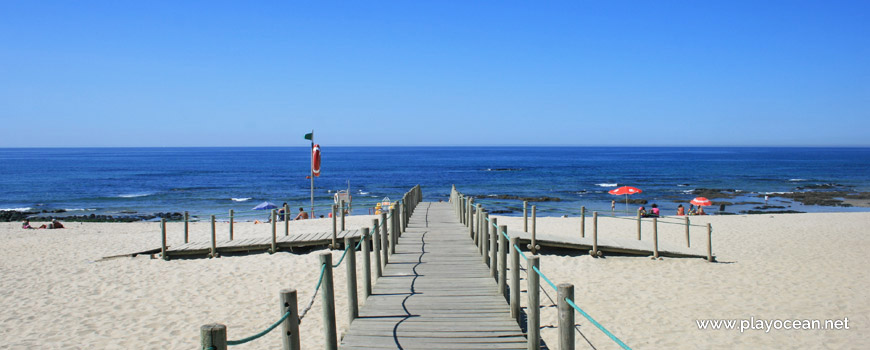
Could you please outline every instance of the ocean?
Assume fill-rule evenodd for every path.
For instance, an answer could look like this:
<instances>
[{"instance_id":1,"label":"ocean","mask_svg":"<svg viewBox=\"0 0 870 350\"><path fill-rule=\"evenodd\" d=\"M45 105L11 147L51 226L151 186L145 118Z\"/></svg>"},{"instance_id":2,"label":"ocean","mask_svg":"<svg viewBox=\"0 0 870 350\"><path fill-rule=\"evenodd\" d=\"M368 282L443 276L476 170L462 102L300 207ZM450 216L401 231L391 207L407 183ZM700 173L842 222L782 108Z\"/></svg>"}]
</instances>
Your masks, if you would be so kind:
<instances>
[{"instance_id":1,"label":"ocean","mask_svg":"<svg viewBox=\"0 0 870 350\"><path fill-rule=\"evenodd\" d=\"M332 147L322 146L322 175L315 180L316 215L325 214L335 191L349 188L353 198L353 213L364 214L377 202L387 198L394 200L417 183L422 185L425 200L446 200L453 184L462 192L480 197L487 207L507 215L522 215L521 200L501 199L497 196L550 197L551 201L535 202L540 216L577 215L583 205L590 211L611 211L611 201L616 200L616 210L636 211L638 204L624 205L625 196L612 196L606 191L628 184L644 191L629 197L657 204L665 214L672 214L678 204L688 205L699 189L717 189L728 198L710 199L725 204L725 213L739 213L754 210L790 210L806 212L870 211L868 207L816 205L806 205L782 195L806 192L870 192L870 148L555 147ZM217 214L224 217L231 208L243 215L264 216L261 212L250 212L254 206L266 200L280 206L285 201L291 208L309 207L309 147L280 148L68 148L0 149L0 210L67 210L57 216L91 214L121 215L188 211L194 215ZM765 194L771 198L763 208ZM719 212L718 205L707 212Z\"/></svg>"}]
</instances>

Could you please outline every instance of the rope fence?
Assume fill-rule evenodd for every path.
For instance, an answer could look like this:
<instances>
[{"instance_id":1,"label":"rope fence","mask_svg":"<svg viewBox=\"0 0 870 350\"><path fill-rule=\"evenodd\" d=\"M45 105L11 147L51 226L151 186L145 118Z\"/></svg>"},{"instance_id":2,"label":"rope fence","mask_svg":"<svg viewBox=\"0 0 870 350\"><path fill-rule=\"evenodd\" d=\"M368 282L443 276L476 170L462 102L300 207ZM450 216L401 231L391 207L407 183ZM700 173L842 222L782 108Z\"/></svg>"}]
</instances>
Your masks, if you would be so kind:
<instances>
[{"instance_id":1,"label":"rope fence","mask_svg":"<svg viewBox=\"0 0 870 350\"><path fill-rule=\"evenodd\" d=\"M352 237L345 237L345 249L336 264L331 263L332 253L326 252L321 254L320 274L309 302L297 317L292 317L296 310L296 290L282 290L281 294L283 314L278 320L262 331L250 336L237 340L226 340L226 326L221 324L210 324L201 326L201 350L224 350L228 347L247 343L260 338L283 324L283 350L300 350L299 325L315 303L318 294L323 288L322 297L324 313L324 327L327 349L337 349L337 334L334 311L335 307L332 277L332 269L340 267L342 263L347 262L348 272L349 306L351 322L358 314L358 301L356 295L356 273L355 258L356 250L362 247L364 262L365 298L370 295L371 286L368 243L374 238L372 246L376 257L382 255L387 258L390 244L387 240L378 242L379 231L386 239L389 227L389 235L392 242L407 228L407 221L417 204L422 201L422 192L419 184L405 194L401 200L395 202L388 214L381 214L382 220L373 224L371 230L364 228L357 244L351 244L356 239ZM377 270L381 271L381 262L376 258ZM352 255L348 260L344 259Z\"/></svg>"}]
</instances>

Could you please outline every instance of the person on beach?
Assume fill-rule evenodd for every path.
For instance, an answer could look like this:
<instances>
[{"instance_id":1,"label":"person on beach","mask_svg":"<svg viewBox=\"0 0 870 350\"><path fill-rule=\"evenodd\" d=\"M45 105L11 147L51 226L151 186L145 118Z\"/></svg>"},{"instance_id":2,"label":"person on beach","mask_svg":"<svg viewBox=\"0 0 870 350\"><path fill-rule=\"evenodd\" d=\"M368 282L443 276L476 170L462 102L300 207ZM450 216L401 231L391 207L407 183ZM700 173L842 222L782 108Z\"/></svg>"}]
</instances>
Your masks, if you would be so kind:
<instances>
[{"instance_id":1,"label":"person on beach","mask_svg":"<svg viewBox=\"0 0 870 350\"><path fill-rule=\"evenodd\" d=\"M25 220L22 224L22 229L34 229L36 228L32 227L29 221L30 220Z\"/></svg>"},{"instance_id":2,"label":"person on beach","mask_svg":"<svg viewBox=\"0 0 870 350\"><path fill-rule=\"evenodd\" d=\"M656 204L652 204L652 207L650 216L655 217L659 217L660 211Z\"/></svg>"},{"instance_id":3,"label":"person on beach","mask_svg":"<svg viewBox=\"0 0 870 350\"><path fill-rule=\"evenodd\" d=\"M677 215L680 216L685 216L685 208L680 204L677 209Z\"/></svg>"},{"instance_id":4,"label":"person on beach","mask_svg":"<svg viewBox=\"0 0 870 350\"><path fill-rule=\"evenodd\" d=\"M302 207L299 208L299 213L295 218L294 220L299 220L308 219L309 217Z\"/></svg>"},{"instance_id":5,"label":"person on beach","mask_svg":"<svg viewBox=\"0 0 870 350\"><path fill-rule=\"evenodd\" d=\"M706 215L706 213L704 211L702 206L699 206L697 211L696 215Z\"/></svg>"},{"instance_id":6,"label":"person on beach","mask_svg":"<svg viewBox=\"0 0 870 350\"><path fill-rule=\"evenodd\" d=\"M695 208L693 204L690 204L689 215L697 215L696 209Z\"/></svg>"},{"instance_id":7,"label":"person on beach","mask_svg":"<svg viewBox=\"0 0 870 350\"><path fill-rule=\"evenodd\" d=\"M638 210L639 213L641 217L647 217L647 213L644 206L641 206Z\"/></svg>"},{"instance_id":8,"label":"person on beach","mask_svg":"<svg viewBox=\"0 0 870 350\"><path fill-rule=\"evenodd\" d=\"M278 209L277 213L278 217L278 221L284 221L285 208L287 207L287 203L285 202L280 209Z\"/></svg>"}]
</instances>

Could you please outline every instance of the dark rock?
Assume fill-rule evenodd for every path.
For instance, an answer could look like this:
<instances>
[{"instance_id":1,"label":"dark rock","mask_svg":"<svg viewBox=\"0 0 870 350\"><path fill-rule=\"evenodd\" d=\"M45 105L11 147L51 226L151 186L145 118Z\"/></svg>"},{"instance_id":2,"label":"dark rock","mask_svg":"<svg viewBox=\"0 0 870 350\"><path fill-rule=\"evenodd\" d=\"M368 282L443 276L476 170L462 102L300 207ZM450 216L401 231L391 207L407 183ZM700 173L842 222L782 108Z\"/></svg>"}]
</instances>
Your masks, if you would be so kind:
<instances>
[{"instance_id":1,"label":"dark rock","mask_svg":"<svg viewBox=\"0 0 870 350\"><path fill-rule=\"evenodd\" d=\"M770 211L748 210L750 211L741 211L741 213L748 214L787 214L800 213L804 213L806 212L790 210L772 211Z\"/></svg>"},{"instance_id":2,"label":"dark rock","mask_svg":"<svg viewBox=\"0 0 870 350\"><path fill-rule=\"evenodd\" d=\"M765 205L761 206L757 206L753 208L759 210L776 209L784 209L787 207L783 206L772 206Z\"/></svg>"},{"instance_id":3,"label":"dark rock","mask_svg":"<svg viewBox=\"0 0 870 350\"><path fill-rule=\"evenodd\" d=\"M692 194L696 196L705 197L709 199L720 198L726 198L728 199L736 197L739 194L733 189L714 189L702 188L698 188L691 191Z\"/></svg>"},{"instance_id":4,"label":"dark rock","mask_svg":"<svg viewBox=\"0 0 870 350\"><path fill-rule=\"evenodd\" d=\"M511 210L493 210L489 212L492 214L505 214L512 213L515 211Z\"/></svg>"},{"instance_id":5,"label":"dark rock","mask_svg":"<svg viewBox=\"0 0 870 350\"><path fill-rule=\"evenodd\" d=\"M37 214L37 212L32 212L10 211L0 211L0 222L8 222L23 221L32 215Z\"/></svg>"},{"instance_id":6,"label":"dark rock","mask_svg":"<svg viewBox=\"0 0 870 350\"><path fill-rule=\"evenodd\" d=\"M807 190L829 189L840 188L844 188L844 186L840 184L832 183L826 183L824 184L814 184L803 186L796 187L796 190L800 191Z\"/></svg>"}]
</instances>

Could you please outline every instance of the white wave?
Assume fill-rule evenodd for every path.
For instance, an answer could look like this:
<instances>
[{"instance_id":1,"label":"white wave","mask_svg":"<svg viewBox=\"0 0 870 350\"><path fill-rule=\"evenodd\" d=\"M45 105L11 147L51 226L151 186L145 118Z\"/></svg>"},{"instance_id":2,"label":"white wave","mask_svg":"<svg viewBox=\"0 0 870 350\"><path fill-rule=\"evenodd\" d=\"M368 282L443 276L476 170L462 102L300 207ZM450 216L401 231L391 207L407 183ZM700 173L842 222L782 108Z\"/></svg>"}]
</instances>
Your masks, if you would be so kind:
<instances>
[{"instance_id":1,"label":"white wave","mask_svg":"<svg viewBox=\"0 0 870 350\"><path fill-rule=\"evenodd\" d=\"M681 187L686 187L690 185L688 184L679 184L676 186Z\"/></svg>"},{"instance_id":2,"label":"white wave","mask_svg":"<svg viewBox=\"0 0 870 350\"><path fill-rule=\"evenodd\" d=\"M600 184L596 184L596 186L603 187L615 187L619 185L616 183L598 183Z\"/></svg>"},{"instance_id":3,"label":"white wave","mask_svg":"<svg viewBox=\"0 0 870 350\"><path fill-rule=\"evenodd\" d=\"M94 211L97 209L85 208L66 208L68 209L63 209L68 212L75 211Z\"/></svg>"},{"instance_id":4,"label":"white wave","mask_svg":"<svg viewBox=\"0 0 870 350\"><path fill-rule=\"evenodd\" d=\"M152 193L146 193L142 192L144 193L140 193L124 194L118 195L118 197L123 198L134 198L148 196L154 194Z\"/></svg>"},{"instance_id":5,"label":"white wave","mask_svg":"<svg viewBox=\"0 0 870 350\"><path fill-rule=\"evenodd\" d=\"M244 202L252 199L251 197L247 197L245 198L231 198L232 201L239 202Z\"/></svg>"},{"instance_id":6,"label":"white wave","mask_svg":"<svg viewBox=\"0 0 870 350\"><path fill-rule=\"evenodd\" d=\"M768 195L775 194L791 194L795 192L789 191L786 192L760 192L758 193Z\"/></svg>"},{"instance_id":7,"label":"white wave","mask_svg":"<svg viewBox=\"0 0 870 350\"><path fill-rule=\"evenodd\" d=\"M371 192L367 192L359 191L359 194L362 195L369 195L370 193Z\"/></svg>"},{"instance_id":8,"label":"white wave","mask_svg":"<svg viewBox=\"0 0 870 350\"><path fill-rule=\"evenodd\" d=\"M794 182L800 182L807 181L807 179L803 179L798 178L794 179L790 179L787 181Z\"/></svg>"},{"instance_id":9,"label":"white wave","mask_svg":"<svg viewBox=\"0 0 870 350\"><path fill-rule=\"evenodd\" d=\"M0 211L13 211L24 212L29 211L33 208L27 207L23 207L25 208L0 208Z\"/></svg>"},{"instance_id":10,"label":"white wave","mask_svg":"<svg viewBox=\"0 0 870 350\"><path fill-rule=\"evenodd\" d=\"M681 191L682 193L687 194L692 194L694 190L695 189L688 189L690 190L685 190Z\"/></svg>"}]
</instances>

